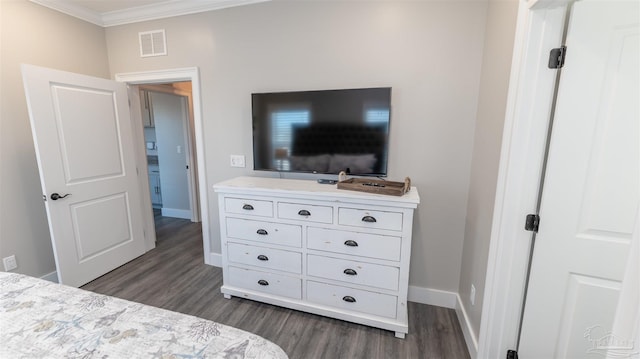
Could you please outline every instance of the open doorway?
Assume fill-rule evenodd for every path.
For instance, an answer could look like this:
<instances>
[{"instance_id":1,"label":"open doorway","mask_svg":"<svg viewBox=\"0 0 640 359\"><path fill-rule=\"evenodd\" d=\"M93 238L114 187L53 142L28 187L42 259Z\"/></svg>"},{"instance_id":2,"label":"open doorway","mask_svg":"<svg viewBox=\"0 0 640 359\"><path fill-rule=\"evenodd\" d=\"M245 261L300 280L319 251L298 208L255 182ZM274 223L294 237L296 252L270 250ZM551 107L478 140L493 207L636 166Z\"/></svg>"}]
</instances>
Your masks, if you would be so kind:
<instances>
[{"instance_id":1,"label":"open doorway","mask_svg":"<svg viewBox=\"0 0 640 359\"><path fill-rule=\"evenodd\" d=\"M200 221L198 197L197 169L196 152L194 144L194 135L193 116L191 96L191 81L139 86L141 102L142 119L144 127L145 147L147 157L149 184L153 208L164 216L169 217L188 219L195 223Z\"/></svg>"},{"instance_id":2,"label":"open doorway","mask_svg":"<svg viewBox=\"0 0 640 359\"><path fill-rule=\"evenodd\" d=\"M205 149L202 118L202 106L199 71L197 67L183 68L147 71L115 74L115 80L129 84L131 104L133 109L140 109L139 85L162 84L190 81L192 85L191 96L193 116L194 139L196 151L197 172L194 171L194 176L197 176L199 209L201 231L204 250L204 262L210 265L221 266L221 255L211 251L207 187L206 170L206 164L204 160ZM150 207L144 213L144 226L146 234L147 245L152 248L155 241L155 228L150 198L146 197ZM136 155L141 168L146 168L146 155L142 124L142 119L139 119L140 126L133 126L140 144L138 153ZM147 176L139 176L140 188L148 188L148 181ZM133 118L140 118L140 111L132 111Z\"/></svg>"},{"instance_id":3,"label":"open doorway","mask_svg":"<svg viewBox=\"0 0 640 359\"><path fill-rule=\"evenodd\" d=\"M173 228L172 232L179 228L188 227L189 222L200 222L197 169L192 93L192 81L177 82L156 84L142 84L137 86L140 98L141 119L143 124L144 144L147 162L150 197L153 210L154 223L158 242L165 237L165 227Z\"/></svg>"}]
</instances>

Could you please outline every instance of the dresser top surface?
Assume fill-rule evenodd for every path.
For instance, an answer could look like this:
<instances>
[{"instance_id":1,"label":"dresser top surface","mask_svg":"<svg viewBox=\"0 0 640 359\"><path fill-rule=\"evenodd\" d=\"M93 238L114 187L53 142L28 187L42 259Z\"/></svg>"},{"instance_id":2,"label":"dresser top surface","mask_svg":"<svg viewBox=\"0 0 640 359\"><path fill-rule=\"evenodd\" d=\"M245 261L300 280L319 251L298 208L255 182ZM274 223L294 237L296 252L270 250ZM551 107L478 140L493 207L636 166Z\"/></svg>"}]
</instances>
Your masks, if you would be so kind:
<instances>
[{"instance_id":1,"label":"dresser top surface","mask_svg":"<svg viewBox=\"0 0 640 359\"><path fill-rule=\"evenodd\" d=\"M321 184L313 180L286 179L242 176L215 184L214 189L216 192L251 193L287 195L293 196L300 195L309 195L314 196L333 197L328 199L346 198L360 200L383 201L387 203L394 203L408 205L413 204L414 207L421 201L416 187L411 187L411 190L403 196L397 196L385 195L339 189L338 190L337 185Z\"/></svg>"}]
</instances>

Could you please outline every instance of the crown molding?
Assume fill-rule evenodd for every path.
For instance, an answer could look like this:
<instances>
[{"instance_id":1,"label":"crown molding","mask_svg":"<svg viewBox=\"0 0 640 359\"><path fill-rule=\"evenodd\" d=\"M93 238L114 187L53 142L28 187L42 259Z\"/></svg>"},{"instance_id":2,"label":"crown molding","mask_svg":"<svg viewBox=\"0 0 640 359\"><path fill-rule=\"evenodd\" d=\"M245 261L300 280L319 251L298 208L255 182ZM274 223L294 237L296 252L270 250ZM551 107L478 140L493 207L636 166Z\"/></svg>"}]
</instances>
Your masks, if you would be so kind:
<instances>
[{"instance_id":1,"label":"crown molding","mask_svg":"<svg viewBox=\"0 0 640 359\"><path fill-rule=\"evenodd\" d=\"M161 3L134 7L126 9L102 13L95 12L74 4L65 0L30 0L30 1L97 25L103 27L108 27L134 23L203 12L269 1L272 0L210 0L206 1L198 0L168 0Z\"/></svg>"},{"instance_id":2,"label":"crown molding","mask_svg":"<svg viewBox=\"0 0 640 359\"><path fill-rule=\"evenodd\" d=\"M104 27L104 25L101 14L91 10L81 7L69 2L62 0L29 0L32 2L37 4L63 13L80 19L94 24L100 26Z\"/></svg>"},{"instance_id":3,"label":"crown molding","mask_svg":"<svg viewBox=\"0 0 640 359\"><path fill-rule=\"evenodd\" d=\"M104 27L114 26L152 20L216 10L232 7L246 5L268 1L271 0L211 0L207 1L197 0L172 0L154 5L141 6L123 10L108 12L103 14L102 19L104 23Z\"/></svg>"}]
</instances>

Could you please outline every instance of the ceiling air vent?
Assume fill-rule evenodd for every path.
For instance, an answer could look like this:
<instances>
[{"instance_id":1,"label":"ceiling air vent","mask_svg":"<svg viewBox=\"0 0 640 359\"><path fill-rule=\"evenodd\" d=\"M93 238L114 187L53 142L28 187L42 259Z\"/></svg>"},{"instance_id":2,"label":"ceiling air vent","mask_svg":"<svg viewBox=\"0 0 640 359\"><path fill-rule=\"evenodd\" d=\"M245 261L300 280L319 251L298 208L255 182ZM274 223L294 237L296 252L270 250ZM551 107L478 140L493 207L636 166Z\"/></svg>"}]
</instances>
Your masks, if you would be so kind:
<instances>
[{"instance_id":1,"label":"ceiling air vent","mask_svg":"<svg viewBox=\"0 0 640 359\"><path fill-rule=\"evenodd\" d=\"M140 57L162 56L167 54L165 30L155 30L153 31L139 32L140 52Z\"/></svg>"}]
</instances>

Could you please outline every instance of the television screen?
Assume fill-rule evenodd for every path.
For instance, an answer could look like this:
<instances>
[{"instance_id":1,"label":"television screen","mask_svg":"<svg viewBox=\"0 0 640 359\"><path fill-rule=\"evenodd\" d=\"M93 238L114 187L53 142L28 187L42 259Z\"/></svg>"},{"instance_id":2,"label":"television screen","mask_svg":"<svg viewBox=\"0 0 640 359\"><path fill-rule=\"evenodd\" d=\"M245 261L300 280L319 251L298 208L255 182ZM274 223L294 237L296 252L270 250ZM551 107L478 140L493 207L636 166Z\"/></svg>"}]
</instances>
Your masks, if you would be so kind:
<instances>
[{"instance_id":1,"label":"television screen","mask_svg":"<svg viewBox=\"0 0 640 359\"><path fill-rule=\"evenodd\" d=\"M253 139L254 170L293 172L302 172L326 174L336 174L342 171L355 175L365 175L386 176L387 170L388 146L391 102L391 88L354 89L268 93L252 93Z\"/></svg>"}]
</instances>

